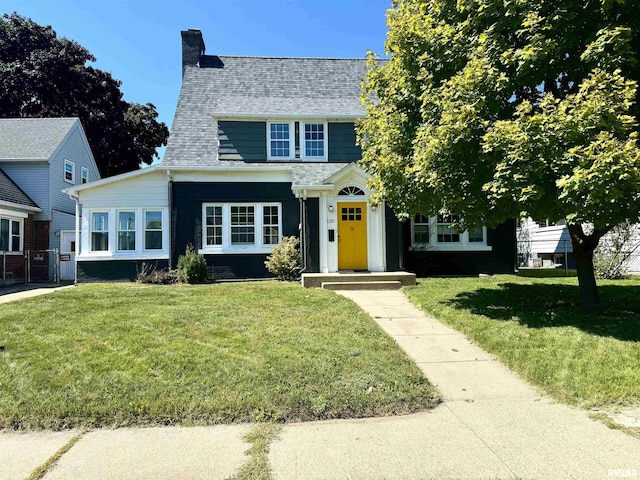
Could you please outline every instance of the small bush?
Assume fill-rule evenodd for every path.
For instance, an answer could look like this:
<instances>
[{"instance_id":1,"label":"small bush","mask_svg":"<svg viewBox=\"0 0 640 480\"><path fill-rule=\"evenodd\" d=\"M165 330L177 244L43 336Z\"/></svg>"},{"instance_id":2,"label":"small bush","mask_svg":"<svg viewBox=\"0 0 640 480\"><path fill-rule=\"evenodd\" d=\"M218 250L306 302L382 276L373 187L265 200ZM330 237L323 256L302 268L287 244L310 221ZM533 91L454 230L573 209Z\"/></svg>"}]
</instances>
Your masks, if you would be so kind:
<instances>
[{"instance_id":1,"label":"small bush","mask_svg":"<svg viewBox=\"0 0 640 480\"><path fill-rule=\"evenodd\" d=\"M143 262L138 270L137 267L136 282L148 284L159 284L163 285L174 284L179 282L177 270L162 269L158 269L153 265L147 264Z\"/></svg>"},{"instance_id":2,"label":"small bush","mask_svg":"<svg viewBox=\"0 0 640 480\"><path fill-rule=\"evenodd\" d=\"M282 280L296 280L300 278L301 264L301 258L298 247L299 240L294 236L283 238L281 243L274 248L271 255L270 254L265 262L266 269Z\"/></svg>"},{"instance_id":3,"label":"small bush","mask_svg":"<svg viewBox=\"0 0 640 480\"><path fill-rule=\"evenodd\" d=\"M204 283L207 277L207 271L206 262L204 256L197 253L192 245L188 244L184 255L181 255L178 259L177 268L178 280L191 284Z\"/></svg>"}]
</instances>

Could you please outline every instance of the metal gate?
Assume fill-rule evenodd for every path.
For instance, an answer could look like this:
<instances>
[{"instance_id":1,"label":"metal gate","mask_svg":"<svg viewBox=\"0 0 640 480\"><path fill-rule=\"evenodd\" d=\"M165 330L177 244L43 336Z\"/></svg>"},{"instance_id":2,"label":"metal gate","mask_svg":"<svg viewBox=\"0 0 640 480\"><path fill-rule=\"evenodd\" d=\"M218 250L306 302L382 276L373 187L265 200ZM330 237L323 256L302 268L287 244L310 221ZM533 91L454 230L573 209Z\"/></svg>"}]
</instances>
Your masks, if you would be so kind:
<instances>
[{"instance_id":1,"label":"metal gate","mask_svg":"<svg viewBox=\"0 0 640 480\"><path fill-rule=\"evenodd\" d=\"M59 283L60 277L60 261L58 248L49 250L28 250L26 255L27 263L27 283Z\"/></svg>"}]
</instances>

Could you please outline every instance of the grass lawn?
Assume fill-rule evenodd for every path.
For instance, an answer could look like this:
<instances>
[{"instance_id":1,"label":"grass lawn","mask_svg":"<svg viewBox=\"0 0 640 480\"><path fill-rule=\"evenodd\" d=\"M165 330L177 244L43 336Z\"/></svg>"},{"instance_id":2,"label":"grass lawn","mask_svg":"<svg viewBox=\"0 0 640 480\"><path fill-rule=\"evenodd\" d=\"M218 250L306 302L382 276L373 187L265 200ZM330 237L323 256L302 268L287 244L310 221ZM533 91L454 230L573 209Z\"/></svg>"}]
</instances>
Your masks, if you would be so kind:
<instances>
[{"instance_id":1,"label":"grass lawn","mask_svg":"<svg viewBox=\"0 0 640 480\"><path fill-rule=\"evenodd\" d=\"M536 279L504 275L500 276L475 278L432 278L419 280L419 285L405 290L410 299L423 310L464 333L480 346L493 354L509 367L559 401L584 407L614 407L640 404L640 279L599 282L599 290L607 311L597 316L584 315L580 310L577 278Z\"/></svg>"},{"instance_id":2,"label":"grass lawn","mask_svg":"<svg viewBox=\"0 0 640 480\"><path fill-rule=\"evenodd\" d=\"M84 286L0 306L0 362L0 428L57 428L166 424L206 424L254 421L295 421L408 413L436 405L439 395L405 354L353 303L328 291L303 289L298 285L276 282L259 282L202 286L152 286L128 284Z\"/></svg>"}]
</instances>

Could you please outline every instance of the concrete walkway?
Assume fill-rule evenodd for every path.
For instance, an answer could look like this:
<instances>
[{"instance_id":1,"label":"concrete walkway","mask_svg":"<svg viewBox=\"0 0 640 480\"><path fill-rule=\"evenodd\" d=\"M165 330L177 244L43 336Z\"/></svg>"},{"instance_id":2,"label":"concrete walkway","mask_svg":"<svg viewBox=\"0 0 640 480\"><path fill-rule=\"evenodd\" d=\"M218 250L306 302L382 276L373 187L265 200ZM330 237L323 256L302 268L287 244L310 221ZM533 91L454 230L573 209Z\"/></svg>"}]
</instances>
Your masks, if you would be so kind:
<instances>
[{"instance_id":1,"label":"concrete walkway","mask_svg":"<svg viewBox=\"0 0 640 480\"><path fill-rule=\"evenodd\" d=\"M52 293L64 289L73 287L75 285L61 285L61 286L50 284L25 284L27 285L19 284L20 285L5 286L0 288L0 304Z\"/></svg>"},{"instance_id":2,"label":"concrete walkway","mask_svg":"<svg viewBox=\"0 0 640 480\"><path fill-rule=\"evenodd\" d=\"M425 374L442 391L445 402L434 410L409 416L287 424L271 446L269 458L275 479L588 479L640 478L640 441L590 419L587 412L557 404L541 395L455 331L426 316L412 306L401 292L340 292L364 308L421 367ZM250 425L184 428L179 427L90 431L81 437L44 476L45 480L78 479L224 479L235 473L248 458L243 454L249 446L243 439ZM0 433L0 479L24 479L70 441L78 432L41 432L32 434Z\"/></svg>"}]
</instances>

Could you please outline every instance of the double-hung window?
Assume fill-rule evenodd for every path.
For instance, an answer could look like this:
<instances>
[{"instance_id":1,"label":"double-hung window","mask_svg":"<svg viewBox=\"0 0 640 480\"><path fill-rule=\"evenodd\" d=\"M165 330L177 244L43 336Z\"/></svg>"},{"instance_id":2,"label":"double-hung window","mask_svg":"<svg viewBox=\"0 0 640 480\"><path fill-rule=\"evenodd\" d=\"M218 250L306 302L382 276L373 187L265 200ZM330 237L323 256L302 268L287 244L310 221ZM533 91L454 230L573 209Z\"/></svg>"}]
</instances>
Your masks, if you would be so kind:
<instances>
[{"instance_id":1,"label":"double-hung window","mask_svg":"<svg viewBox=\"0 0 640 480\"><path fill-rule=\"evenodd\" d=\"M91 251L109 251L109 212L91 212Z\"/></svg>"},{"instance_id":2,"label":"double-hung window","mask_svg":"<svg viewBox=\"0 0 640 480\"><path fill-rule=\"evenodd\" d=\"M64 178L65 182L73 184L75 184L75 165L72 161L65 160L64 163Z\"/></svg>"},{"instance_id":3,"label":"double-hung window","mask_svg":"<svg viewBox=\"0 0 640 480\"><path fill-rule=\"evenodd\" d=\"M81 184L85 184L88 183L89 170L85 167L81 167Z\"/></svg>"},{"instance_id":4,"label":"double-hung window","mask_svg":"<svg viewBox=\"0 0 640 480\"><path fill-rule=\"evenodd\" d=\"M460 233L451 225L458 222L458 217L455 215L448 214L446 215L437 215L437 243L460 243Z\"/></svg>"},{"instance_id":5,"label":"double-hung window","mask_svg":"<svg viewBox=\"0 0 640 480\"><path fill-rule=\"evenodd\" d=\"M281 203L221 203L219 204L203 204L203 251L215 253L239 251L257 253L270 252L272 247L281 241L282 233Z\"/></svg>"},{"instance_id":6,"label":"double-hung window","mask_svg":"<svg viewBox=\"0 0 640 480\"><path fill-rule=\"evenodd\" d=\"M162 211L150 210L146 210L144 213L144 250L162 250L163 246L162 241L163 234L162 229Z\"/></svg>"},{"instance_id":7,"label":"double-hung window","mask_svg":"<svg viewBox=\"0 0 640 480\"><path fill-rule=\"evenodd\" d=\"M327 123L316 121L277 121L267 123L267 156L269 160L292 160L315 161L326 161L328 146Z\"/></svg>"},{"instance_id":8,"label":"double-hung window","mask_svg":"<svg viewBox=\"0 0 640 480\"><path fill-rule=\"evenodd\" d=\"M322 160L326 158L326 123L304 123L304 159L313 160L315 159Z\"/></svg>"},{"instance_id":9,"label":"double-hung window","mask_svg":"<svg viewBox=\"0 0 640 480\"><path fill-rule=\"evenodd\" d=\"M413 243L420 244L428 244L430 241L430 234L429 217L421 214L416 214L412 223Z\"/></svg>"},{"instance_id":10,"label":"double-hung window","mask_svg":"<svg viewBox=\"0 0 640 480\"><path fill-rule=\"evenodd\" d=\"M293 151L295 147L293 140L294 134L291 122L270 122L268 125L268 149L269 158L275 160L279 159L284 160L293 158Z\"/></svg>"},{"instance_id":11,"label":"double-hung window","mask_svg":"<svg viewBox=\"0 0 640 480\"><path fill-rule=\"evenodd\" d=\"M136 216L134 211L118 211L118 251L136 251Z\"/></svg>"},{"instance_id":12,"label":"double-hung window","mask_svg":"<svg viewBox=\"0 0 640 480\"><path fill-rule=\"evenodd\" d=\"M22 221L4 218L0 218L0 252L4 251L17 252L21 250L21 222Z\"/></svg>"}]
</instances>

